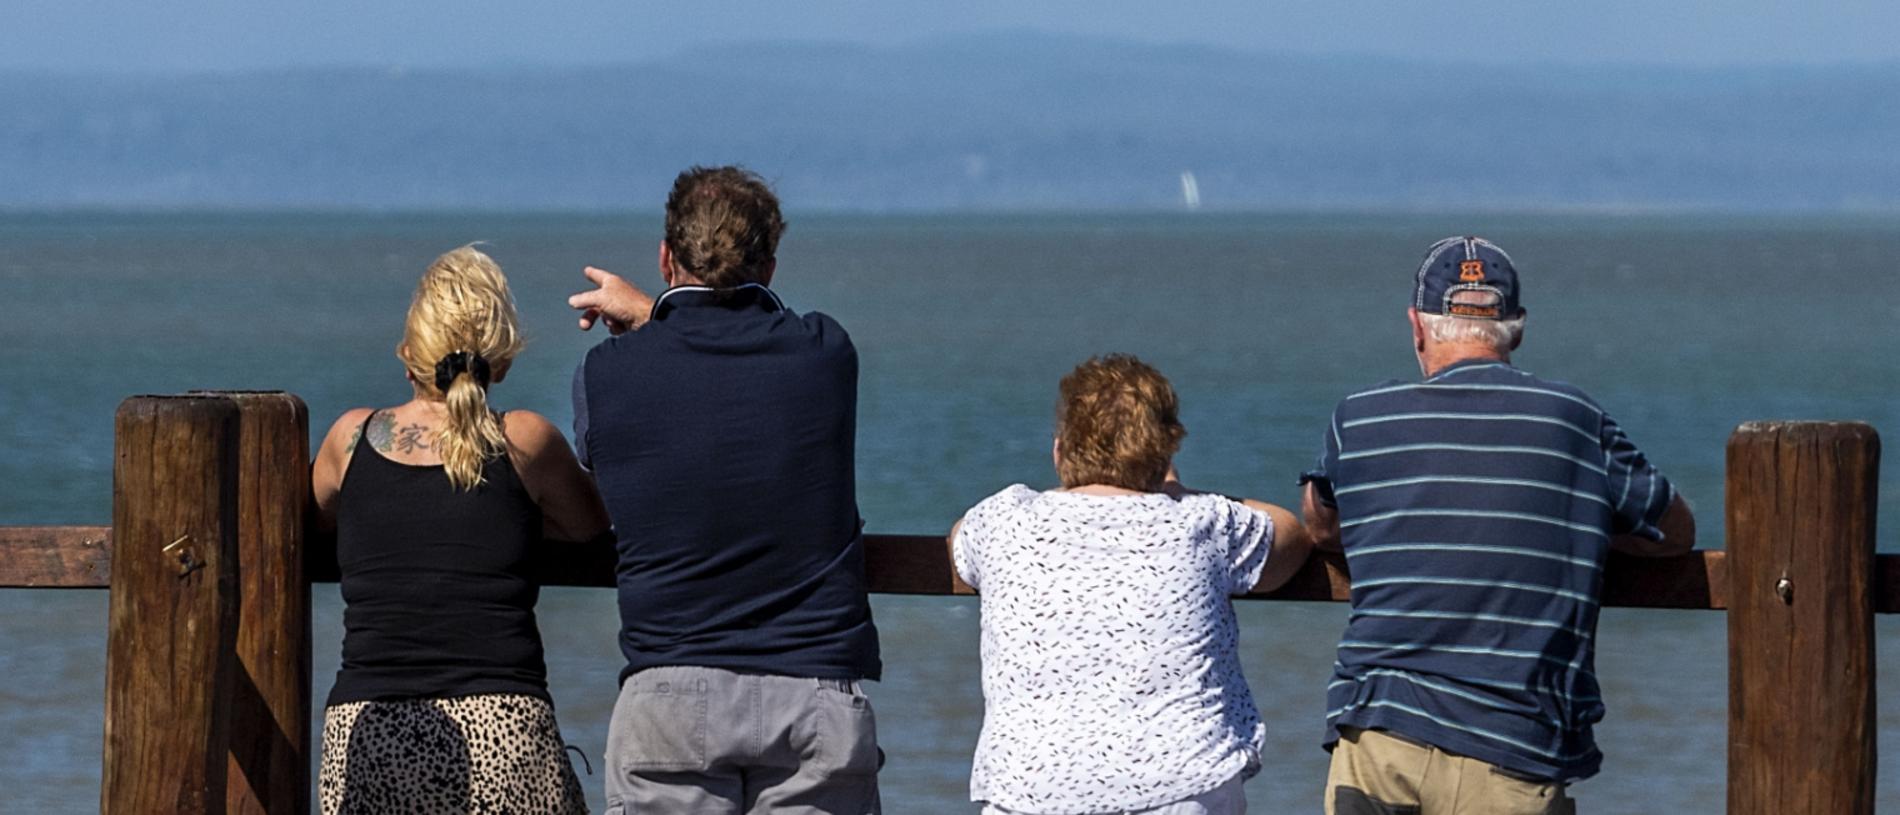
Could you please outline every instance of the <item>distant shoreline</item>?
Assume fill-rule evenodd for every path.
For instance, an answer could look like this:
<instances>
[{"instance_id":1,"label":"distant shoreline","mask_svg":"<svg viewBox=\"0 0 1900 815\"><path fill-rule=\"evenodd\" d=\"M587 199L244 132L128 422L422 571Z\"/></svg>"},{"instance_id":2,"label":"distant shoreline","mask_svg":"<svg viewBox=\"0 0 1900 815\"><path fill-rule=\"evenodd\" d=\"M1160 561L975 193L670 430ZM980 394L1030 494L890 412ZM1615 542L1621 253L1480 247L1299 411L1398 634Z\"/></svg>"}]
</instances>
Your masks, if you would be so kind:
<instances>
[{"instance_id":1,"label":"distant shoreline","mask_svg":"<svg viewBox=\"0 0 1900 815\"><path fill-rule=\"evenodd\" d=\"M691 164L743 163L769 179L784 200L808 213L1163 212L1184 209L1181 174L1192 173L1203 212L1240 212L1841 213L1900 214L1900 160L1890 147L1900 125L1900 62L1830 66L1653 67L1447 63L1248 52L1015 32L873 48L790 42L720 50L717 59L665 60L592 67L397 70L321 68L172 75L71 76L0 71L0 165L9 169L0 209L158 209L610 211L662 199L674 175Z\"/></svg>"}]
</instances>

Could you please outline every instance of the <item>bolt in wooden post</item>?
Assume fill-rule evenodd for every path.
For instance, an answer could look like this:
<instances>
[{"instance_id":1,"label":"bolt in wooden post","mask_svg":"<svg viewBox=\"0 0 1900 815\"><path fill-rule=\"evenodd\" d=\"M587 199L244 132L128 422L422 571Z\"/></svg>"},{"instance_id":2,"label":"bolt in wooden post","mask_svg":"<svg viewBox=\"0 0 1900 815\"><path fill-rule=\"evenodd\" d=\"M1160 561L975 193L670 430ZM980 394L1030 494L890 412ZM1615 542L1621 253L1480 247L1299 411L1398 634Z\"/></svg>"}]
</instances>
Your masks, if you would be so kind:
<instances>
[{"instance_id":1,"label":"bolt in wooden post","mask_svg":"<svg viewBox=\"0 0 1900 815\"><path fill-rule=\"evenodd\" d=\"M227 775L226 743L238 604L237 539L239 410L221 398L140 396L123 402L116 417L113 526L114 547L110 597L101 811L105 813L224 813Z\"/></svg>"},{"instance_id":2,"label":"bolt in wooden post","mask_svg":"<svg viewBox=\"0 0 1900 815\"><path fill-rule=\"evenodd\" d=\"M240 602L235 649L237 662L231 706L227 805L231 815L304 815L309 811L311 667L310 591L304 568L303 525L309 494L308 420L306 407L296 396L281 392L211 392L204 395L226 398L240 408L238 549Z\"/></svg>"},{"instance_id":3,"label":"bolt in wooden post","mask_svg":"<svg viewBox=\"0 0 1900 815\"><path fill-rule=\"evenodd\" d=\"M1879 435L1865 423L1744 423L1729 439L1727 480L1727 543L1730 579L1728 813L1740 815L1872 815L1876 767L1876 717L1873 606L1874 539L1879 455Z\"/></svg>"}]
</instances>

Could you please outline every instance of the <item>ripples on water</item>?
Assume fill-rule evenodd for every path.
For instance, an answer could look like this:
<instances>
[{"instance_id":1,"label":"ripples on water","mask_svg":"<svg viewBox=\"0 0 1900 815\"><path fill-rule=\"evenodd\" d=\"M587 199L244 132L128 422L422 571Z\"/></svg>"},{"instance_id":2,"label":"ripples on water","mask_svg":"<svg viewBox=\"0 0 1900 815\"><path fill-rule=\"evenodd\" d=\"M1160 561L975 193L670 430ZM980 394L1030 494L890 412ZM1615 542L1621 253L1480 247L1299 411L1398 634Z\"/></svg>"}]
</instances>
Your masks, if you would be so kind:
<instances>
[{"instance_id":1,"label":"ripples on water","mask_svg":"<svg viewBox=\"0 0 1900 815\"><path fill-rule=\"evenodd\" d=\"M874 532L945 530L962 509L1014 480L1045 485L1055 380L1082 357L1111 350L1139 353L1174 379L1190 434L1179 462L1189 483L1288 503L1334 400L1383 377L1415 377L1403 316L1414 262L1431 239L1470 230L1495 238L1519 262L1531 317L1520 365L1593 392L1699 507L1704 546L1720 542L1723 441L1739 420L1852 417L1894 431L1900 343L1900 226L1876 221L1588 217L821 217L792 212L777 286L793 308L827 310L853 332L861 352L860 502ZM401 402L407 391L391 356L411 287L430 257L467 240L486 239L514 282L531 346L495 399L567 422L567 376L591 338L574 331L561 303L589 262L650 282L658 224L652 218L544 216L54 216L2 215L0 219L0 524L104 522L110 515L111 411L126 394L210 387L290 389L309 402L315 434L347 406ZM1726 750L1726 625L1720 613L1606 610L1597 658L1610 716L1597 730L1607 756L1604 773L1574 790L1590 813L1722 812ZM106 595L101 591L0 591L0 780L8 811L91 812L98 804ZM888 675L873 691L886 752L885 799L893 813L966 812L967 769L981 715L974 599L876 597ZM1345 621L1343 605L1241 603L1246 672L1271 728L1264 771L1248 788L1259 812L1315 812L1327 756L1316 748L1332 646ZM551 588L540 606L554 692L565 734L598 762L614 693L616 611L610 591ZM1899 701L1894 618L1881 619L1881 805L1900 806ZM315 695L326 693L338 659L340 603L334 586L316 587ZM1889 467L1881 513L1892 518L1900 492ZM599 811L599 776L583 779Z\"/></svg>"}]
</instances>

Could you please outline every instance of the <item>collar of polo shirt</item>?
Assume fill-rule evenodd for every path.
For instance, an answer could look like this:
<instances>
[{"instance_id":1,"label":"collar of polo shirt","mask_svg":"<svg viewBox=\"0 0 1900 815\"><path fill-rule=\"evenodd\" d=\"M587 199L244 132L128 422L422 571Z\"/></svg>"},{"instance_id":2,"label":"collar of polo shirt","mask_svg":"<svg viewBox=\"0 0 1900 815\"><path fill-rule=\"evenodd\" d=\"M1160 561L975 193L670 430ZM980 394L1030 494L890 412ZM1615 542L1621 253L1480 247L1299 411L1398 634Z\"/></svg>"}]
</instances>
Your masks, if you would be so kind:
<instances>
[{"instance_id":1,"label":"collar of polo shirt","mask_svg":"<svg viewBox=\"0 0 1900 815\"><path fill-rule=\"evenodd\" d=\"M756 302L764 306L767 311L779 311L785 309L779 297L765 285L757 283L747 283L739 286L723 289L700 285L686 285L676 286L665 291L654 301L649 319L656 320L680 305L695 305L705 301L707 295L724 292L734 295L750 292Z\"/></svg>"}]
</instances>

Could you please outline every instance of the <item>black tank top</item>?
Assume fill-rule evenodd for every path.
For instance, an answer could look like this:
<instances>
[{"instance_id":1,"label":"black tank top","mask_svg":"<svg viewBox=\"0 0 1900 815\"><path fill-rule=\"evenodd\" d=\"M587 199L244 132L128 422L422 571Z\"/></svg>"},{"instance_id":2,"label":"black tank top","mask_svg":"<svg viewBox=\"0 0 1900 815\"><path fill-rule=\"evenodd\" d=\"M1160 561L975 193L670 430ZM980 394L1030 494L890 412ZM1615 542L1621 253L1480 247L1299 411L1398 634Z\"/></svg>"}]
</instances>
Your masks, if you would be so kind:
<instances>
[{"instance_id":1,"label":"black tank top","mask_svg":"<svg viewBox=\"0 0 1900 815\"><path fill-rule=\"evenodd\" d=\"M505 454L488 461L483 468L484 484L469 492L455 488L440 465L409 465L389 460L367 443L356 445L337 502L337 551L345 609L342 664L327 704L514 692L548 699L542 646L533 611L540 587L527 576L528 559L542 537L542 515Z\"/></svg>"}]
</instances>

